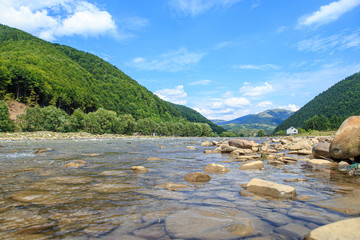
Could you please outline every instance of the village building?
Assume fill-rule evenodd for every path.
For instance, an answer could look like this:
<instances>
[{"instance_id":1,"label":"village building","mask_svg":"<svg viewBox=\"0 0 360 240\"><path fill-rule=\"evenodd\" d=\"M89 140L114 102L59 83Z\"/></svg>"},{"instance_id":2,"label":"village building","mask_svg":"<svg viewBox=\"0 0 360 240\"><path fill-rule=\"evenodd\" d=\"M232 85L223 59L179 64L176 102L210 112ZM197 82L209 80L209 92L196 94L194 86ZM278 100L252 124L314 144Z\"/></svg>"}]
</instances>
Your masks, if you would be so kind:
<instances>
[{"instance_id":1,"label":"village building","mask_svg":"<svg viewBox=\"0 0 360 240\"><path fill-rule=\"evenodd\" d=\"M287 129L286 132L287 135L297 135L298 134L298 130L294 127L291 127Z\"/></svg>"}]
</instances>

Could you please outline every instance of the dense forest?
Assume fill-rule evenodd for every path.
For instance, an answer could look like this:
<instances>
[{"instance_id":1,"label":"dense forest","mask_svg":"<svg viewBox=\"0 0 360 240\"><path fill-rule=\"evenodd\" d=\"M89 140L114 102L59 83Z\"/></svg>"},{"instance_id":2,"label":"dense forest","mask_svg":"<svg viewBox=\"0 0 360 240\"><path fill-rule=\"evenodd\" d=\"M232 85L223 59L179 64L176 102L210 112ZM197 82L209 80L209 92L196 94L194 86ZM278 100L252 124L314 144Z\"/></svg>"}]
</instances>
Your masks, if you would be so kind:
<instances>
[{"instance_id":1,"label":"dense forest","mask_svg":"<svg viewBox=\"0 0 360 240\"><path fill-rule=\"evenodd\" d=\"M275 132L283 131L292 126L298 128L302 128L306 130L312 129L317 130L327 130L331 129L336 130L341 125L342 121L350 116L356 115L360 115L360 73L357 73L339 82L314 98L277 127L274 131Z\"/></svg>"},{"instance_id":2,"label":"dense forest","mask_svg":"<svg viewBox=\"0 0 360 240\"><path fill-rule=\"evenodd\" d=\"M54 106L63 110L70 115L77 109L87 113L93 112L101 108L115 111L118 115L129 114L137 121L141 119L150 119L158 123L163 122L193 122L206 123L218 134L225 130L213 123L194 110L186 107L173 104L162 100L125 74L116 67L96 56L67 46L49 43L17 29L8 27L0 24L0 100L15 99L30 106Z\"/></svg>"}]
</instances>

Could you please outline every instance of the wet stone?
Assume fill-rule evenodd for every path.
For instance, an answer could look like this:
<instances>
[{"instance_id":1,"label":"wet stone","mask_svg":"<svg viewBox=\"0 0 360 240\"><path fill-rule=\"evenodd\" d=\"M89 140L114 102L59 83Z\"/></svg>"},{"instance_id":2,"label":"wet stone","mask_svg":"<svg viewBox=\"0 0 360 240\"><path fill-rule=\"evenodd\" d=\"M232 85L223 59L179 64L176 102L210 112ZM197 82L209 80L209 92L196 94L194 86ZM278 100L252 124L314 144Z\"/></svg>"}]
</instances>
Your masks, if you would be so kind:
<instances>
[{"instance_id":1,"label":"wet stone","mask_svg":"<svg viewBox=\"0 0 360 240\"><path fill-rule=\"evenodd\" d=\"M190 187L188 186L183 184L173 183L164 183L166 184L157 185L157 187L164 188L168 190L174 191L178 191L179 189L188 188Z\"/></svg>"},{"instance_id":2,"label":"wet stone","mask_svg":"<svg viewBox=\"0 0 360 240\"><path fill-rule=\"evenodd\" d=\"M117 184L103 183L99 183L94 185L89 189L91 190L100 193L115 193L129 191L136 189L137 189L137 187L129 184Z\"/></svg>"},{"instance_id":3,"label":"wet stone","mask_svg":"<svg viewBox=\"0 0 360 240\"><path fill-rule=\"evenodd\" d=\"M17 201L27 203L37 204L42 205L53 205L67 203L75 201L74 197L68 194L61 193L57 193L41 191L31 191L25 190L12 195L12 198Z\"/></svg>"},{"instance_id":4,"label":"wet stone","mask_svg":"<svg viewBox=\"0 0 360 240\"><path fill-rule=\"evenodd\" d=\"M306 236L310 231L311 230L301 225L293 223L290 223L286 225L275 229L275 232L289 237L293 237L298 239L302 239L305 235Z\"/></svg>"},{"instance_id":5,"label":"wet stone","mask_svg":"<svg viewBox=\"0 0 360 240\"><path fill-rule=\"evenodd\" d=\"M171 238L186 239L239 239L239 237L243 237L258 233L261 231L266 232L267 229L262 222L245 212L231 208L222 208L200 207L202 208L191 209L180 211L168 216L165 220L165 229Z\"/></svg>"},{"instance_id":6,"label":"wet stone","mask_svg":"<svg viewBox=\"0 0 360 240\"><path fill-rule=\"evenodd\" d=\"M43 225L49 222L49 220L37 214L27 210L16 210L12 211L0 214L1 223L0 226L0 231L7 231L20 230L35 226Z\"/></svg>"},{"instance_id":7,"label":"wet stone","mask_svg":"<svg viewBox=\"0 0 360 240\"><path fill-rule=\"evenodd\" d=\"M359 202L360 196L360 189L357 189L344 196L335 198L317 203L316 205L325 208L337 211L346 214L351 215L355 215L360 213L360 200Z\"/></svg>"},{"instance_id":8,"label":"wet stone","mask_svg":"<svg viewBox=\"0 0 360 240\"><path fill-rule=\"evenodd\" d=\"M99 175L108 176L125 176L129 174L123 171L113 170L107 170L109 171L104 171L100 173L99 174Z\"/></svg>"}]
</instances>

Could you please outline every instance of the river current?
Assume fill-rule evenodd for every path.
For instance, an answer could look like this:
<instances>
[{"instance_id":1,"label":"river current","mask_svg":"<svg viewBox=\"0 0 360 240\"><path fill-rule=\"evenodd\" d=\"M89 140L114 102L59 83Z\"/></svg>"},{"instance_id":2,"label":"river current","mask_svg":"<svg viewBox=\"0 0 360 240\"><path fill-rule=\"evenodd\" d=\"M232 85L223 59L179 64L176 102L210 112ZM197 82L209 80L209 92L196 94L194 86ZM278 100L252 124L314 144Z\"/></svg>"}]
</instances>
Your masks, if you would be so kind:
<instances>
[{"instance_id":1,"label":"river current","mask_svg":"<svg viewBox=\"0 0 360 240\"><path fill-rule=\"evenodd\" d=\"M322 225L351 217L342 213L317 206L318 202L342 196L348 192L359 188L354 179L343 174L332 174L331 170L311 168L301 162L280 167L266 164L264 170L238 170L242 162L235 161L227 154L204 154L204 150L214 149L216 147L202 147L201 142L205 140L222 140L206 138L123 138L119 139L73 140L42 140L0 141L0 239L170 239L302 239L309 231ZM245 189L241 186L247 183L253 178L258 178L295 187L298 198L291 200L277 200L255 195L239 194ZM186 183L184 176L188 173L201 171L210 163L222 164L232 171L225 174L210 174L211 181L201 184ZM171 191L158 186L166 183L181 183L190 187ZM145 166L150 172L140 174L131 172L130 166ZM86 165L78 168L66 167L68 163L79 160ZM244 235L243 221L237 219L249 219L250 232ZM307 179L297 182L284 182L285 179ZM195 146L197 150L188 150L186 146ZM261 143L267 139L256 138L257 143ZM34 154L38 150L48 148L45 152Z\"/></svg>"}]
</instances>

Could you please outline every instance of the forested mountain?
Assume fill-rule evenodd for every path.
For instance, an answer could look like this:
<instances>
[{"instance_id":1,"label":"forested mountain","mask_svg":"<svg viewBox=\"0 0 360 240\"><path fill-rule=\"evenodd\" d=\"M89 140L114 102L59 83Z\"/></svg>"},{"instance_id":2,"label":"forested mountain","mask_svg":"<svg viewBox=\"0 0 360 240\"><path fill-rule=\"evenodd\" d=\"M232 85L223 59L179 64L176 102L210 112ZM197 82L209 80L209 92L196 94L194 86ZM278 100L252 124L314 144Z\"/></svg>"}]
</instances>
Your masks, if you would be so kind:
<instances>
[{"instance_id":1,"label":"forested mountain","mask_svg":"<svg viewBox=\"0 0 360 240\"><path fill-rule=\"evenodd\" d=\"M285 130L290 127L293 126L297 128L304 128L304 123L311 118L315 116L321 116L325 117L330 120L343 119L353 115L360 115L360 73L357 73L339 82L314 98L291 116L276 128L273 132L277 132L281 130Z\"/></svg>"},{"instance_id":2,"label":"forested mountain","mask_svg":"<svg viewBox=\"0 0 360 240\"><path fill-rule=\"evenodd\" d=\"M109 110L113 110L119 114L131 114L136 120L150 118L156 121L169 121L173 122L182 121L208 123L215 132L219 133L225 131L195 111L184 106L179 106L162 100L125 74L116 67L96 56L67 46L49 43L22 31L0 24L0 99L17 99L30 105L38 104L42 106L53 105L71 114L76 109L82 109L85 113L95 111L101 107Z\"/></svg>"},{"instance_id":3,"label":"forested mountain","mask_svg":"<svg viewBox=\"0 0 360 240\"><path fill-rule=\"evenodd\" d=\"M229 121L221 122L217 123L220 125L235 124L264 124L272 126L277 126L280 124L290 116L293 112L288 110L280 109L274 109L272 110L267 110L257 114L251 114Z\"/></svg>"}]
</instances>

